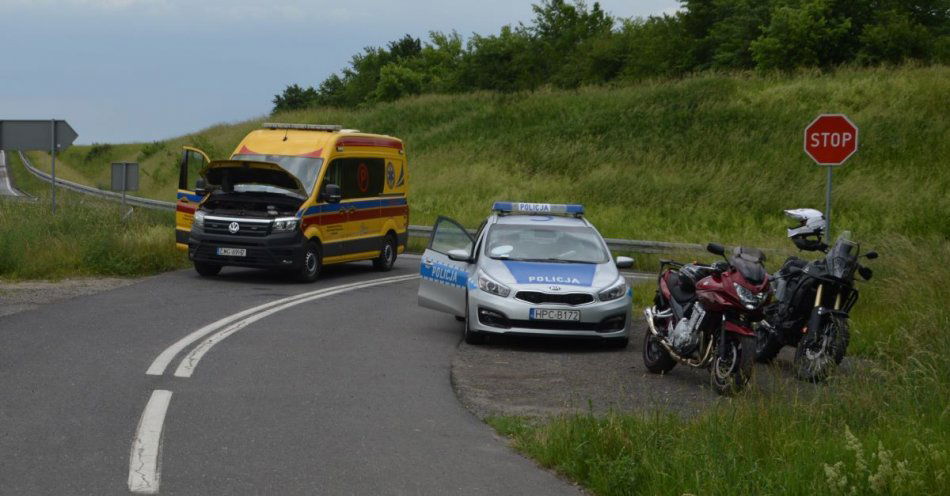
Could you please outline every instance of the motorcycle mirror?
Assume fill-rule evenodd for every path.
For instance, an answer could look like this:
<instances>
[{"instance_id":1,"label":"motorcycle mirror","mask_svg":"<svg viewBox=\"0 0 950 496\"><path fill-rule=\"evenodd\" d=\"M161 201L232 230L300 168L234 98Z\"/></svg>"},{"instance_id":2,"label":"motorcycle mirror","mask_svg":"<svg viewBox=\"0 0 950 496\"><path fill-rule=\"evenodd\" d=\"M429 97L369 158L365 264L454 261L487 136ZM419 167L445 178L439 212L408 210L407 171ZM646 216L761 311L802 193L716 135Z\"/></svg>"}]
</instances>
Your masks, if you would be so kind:
<instances>
[{"instance_id":1,"label":"motorcycle mirror","mask_svg":"<svg viewBox=\"0 0 950 496\"><path fill-rule=\"evenodd\" d=\"M867 267L862 266L860 267L859 267L858 271L861 276L865 281L869 281L871 279L873 275L873 271L872 269Z\"/></svg>"},{"instance_id":2,"label":"motorcycle mirror","mask_svg":"<svg viewBox=\"0 0 950 496\"><path fill-rule=\"evenodd\" d=\"M879 254L875 251L871 251L867 253L866 252L865 257L871 260L878 258Z\"/></svg>"},{"instance_id":3,"label":"motorcycle mirror","mask_svg":"<svg viewBox=\"0 0 950 496\"><path fill-rule=\"evenodd\" d=\"M710 253L715 254L720 256L724 256L725 252L725 248L721 245L714 243L708 243L706 248Z\"/></svg>"}]
</instances>

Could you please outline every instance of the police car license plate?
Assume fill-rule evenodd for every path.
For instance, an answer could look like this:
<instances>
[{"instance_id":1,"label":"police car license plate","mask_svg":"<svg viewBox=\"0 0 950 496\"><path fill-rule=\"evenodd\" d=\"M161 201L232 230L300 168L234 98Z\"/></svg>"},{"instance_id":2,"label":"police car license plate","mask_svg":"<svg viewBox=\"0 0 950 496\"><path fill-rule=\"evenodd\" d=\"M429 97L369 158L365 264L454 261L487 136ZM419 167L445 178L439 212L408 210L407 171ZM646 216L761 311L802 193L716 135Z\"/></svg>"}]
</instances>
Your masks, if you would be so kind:
<instances>
[{"instance_id":1,"label":"police car license plate","mask_svg":"<svg viewBox=\"0 0 950 496\"><path fill-rule=\"evenodd\" d=\"M232 248L221 248L220 246L217 250L217 255L222 256L227 256L246 257L246 249Z\"/></svg>"},{"instance_id":2,"label":"police car license plate","mask_svg":"<svg viewBox=\"0 0 950 496\"><path fill-rule=\"evenodd\" d=\"M550 309L534 308L530 310L529 316L531 320L542 320L565 321L580 321L580 310L562 310Z\"/></svg>"}]
</instances>

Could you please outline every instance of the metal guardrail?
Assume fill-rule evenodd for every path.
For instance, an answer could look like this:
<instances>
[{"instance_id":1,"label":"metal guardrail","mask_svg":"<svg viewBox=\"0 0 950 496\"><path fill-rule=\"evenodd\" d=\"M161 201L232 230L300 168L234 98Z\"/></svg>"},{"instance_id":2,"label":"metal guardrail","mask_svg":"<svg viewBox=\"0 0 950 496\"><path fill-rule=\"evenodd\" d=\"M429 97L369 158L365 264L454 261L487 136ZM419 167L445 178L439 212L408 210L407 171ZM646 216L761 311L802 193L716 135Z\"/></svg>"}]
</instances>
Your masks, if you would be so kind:
<instances>
[{"instance_id":1,"label":"metal guardrail","mask_svg":"<svg viewBox=\"0 0 950 496\"><path fill-rule=\"evenodd\" d=\"M640 253L666 253L682 251L705 251L705 245L697 244L679 243L611 238L605 238L609 248L615 251L626 251ZM56 182L58 186L84 194L88 194L115 201L121 201L121 194L96 188L57 178ZM175 210L175 203L126 195L126 203L146 208L169 210ZM409 225L409 237L422 238L429 238L432 231L432 226ZM51 175L34 168L24 154L20 151L20 157L25 167L34 175L47 182L51 181ZM474 230L469 231L474 235Z\"/></svg>"},{"instance_id":2,"label":"metal guardrail","mask_svg":"<svg viewBox=\"0 0 950 496\"><path fill-rule=\"evenodd\" d=\"M121 201L123 194L91 187L63 179L57 178L56 181L57 186L80 193L87 194L115 201ZM148 208L164 210L175 210L175 203L145 198L126 195L126 203L137 206ZM18 152L22 162L29 172L41 179L51 183L52 179L50 175L35 168L23 153Z\"/></svg>"}]
</instances>

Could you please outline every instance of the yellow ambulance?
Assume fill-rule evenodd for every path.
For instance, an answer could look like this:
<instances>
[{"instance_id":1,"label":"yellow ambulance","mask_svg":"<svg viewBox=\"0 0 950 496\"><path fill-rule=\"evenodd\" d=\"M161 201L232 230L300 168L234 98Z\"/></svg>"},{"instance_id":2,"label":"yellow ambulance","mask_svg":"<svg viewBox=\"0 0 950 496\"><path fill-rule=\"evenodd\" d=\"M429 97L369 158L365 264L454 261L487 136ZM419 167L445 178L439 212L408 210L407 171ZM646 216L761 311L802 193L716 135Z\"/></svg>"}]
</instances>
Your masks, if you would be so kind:
<instances>
[{"instance_id":1,"label":"yellow ambulance","mask_svg":"<svg viewBox=\"0 0 950 496\"><path fill-rule=\"evenodd\" d=\"M210 160L207 154L196 148L184 147L180 163L176 213L176 241L179 248L187 251L197 272L203 276L216 276L224 266L254 267L279 270L295 274L299 280L310 282L317 278L323 265L371 259L376 268L384 271L392 268L398 254L405 250L408 234L408 166L403 141L393 137L347 130L338 125L284 124L265 123L261 129L250 132L237 146L228 160Z\"/></svg>"}]
</instances>

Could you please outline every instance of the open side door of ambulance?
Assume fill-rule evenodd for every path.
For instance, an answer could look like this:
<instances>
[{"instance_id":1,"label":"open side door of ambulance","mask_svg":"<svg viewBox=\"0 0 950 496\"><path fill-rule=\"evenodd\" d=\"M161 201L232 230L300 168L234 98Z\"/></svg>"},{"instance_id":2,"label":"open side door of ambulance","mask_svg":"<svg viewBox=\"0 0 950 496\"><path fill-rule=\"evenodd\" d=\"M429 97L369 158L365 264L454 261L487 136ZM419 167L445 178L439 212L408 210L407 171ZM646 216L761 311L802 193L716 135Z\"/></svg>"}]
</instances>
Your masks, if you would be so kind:
<instances>
[{"instance_id":1,"label":"open side door of ambulance","mask_svg":"<svg viewBox=\"0 0 950 496\"><path fill-rule=\"evenodd\" d=\"M194 214L199 204L204 199L204 190L199 195L196 186L196 182L200 178L199 171L203 170L210 162L209 156L199 149L186 146L182 148L182 153L179 165L179 180L176 204L176 248L186 250Z\"/></svg>"},{"instance_id":2,"label":"open side door of ambulance","mask_svg":"<svg viewBox=\"0 0 950 496\"><path fill-rule=\"evenodd\" d=\"M420 267L421 280L419 285L418 300L421 306L459 316L465 316L466 299L468 279L472 273L473 262L451 260L448 254L452 250L461 250L468 254L471 261L474 238L457 221L444 217L439 217L435 222L428 247L423 254Z\"/></svg>"}]
</instances>

